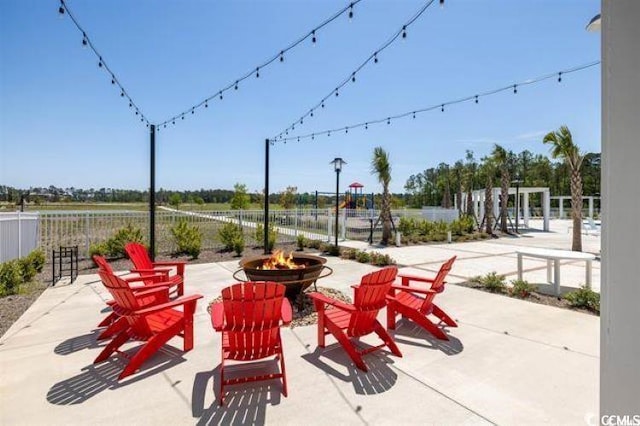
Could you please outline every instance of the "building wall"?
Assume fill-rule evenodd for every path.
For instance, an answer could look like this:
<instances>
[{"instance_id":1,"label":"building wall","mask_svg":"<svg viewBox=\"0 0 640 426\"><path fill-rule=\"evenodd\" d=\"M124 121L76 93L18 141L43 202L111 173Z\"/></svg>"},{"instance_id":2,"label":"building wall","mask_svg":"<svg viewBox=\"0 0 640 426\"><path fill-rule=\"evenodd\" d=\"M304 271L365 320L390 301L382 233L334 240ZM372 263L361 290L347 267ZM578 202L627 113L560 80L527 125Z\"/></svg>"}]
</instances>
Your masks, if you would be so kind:
<instances>
[{"instance_id":1,"label":"building wall","mask_svg":"<svg viewBox=\"0 0 640 426\"><path fill-rule=\"evenodd\" d=\"M603 185L602 260L601 349L600 415L640 415L640 190L638 185L640 157L640 0L602 0L602 163Z\"/></svg>"}]
</instances>

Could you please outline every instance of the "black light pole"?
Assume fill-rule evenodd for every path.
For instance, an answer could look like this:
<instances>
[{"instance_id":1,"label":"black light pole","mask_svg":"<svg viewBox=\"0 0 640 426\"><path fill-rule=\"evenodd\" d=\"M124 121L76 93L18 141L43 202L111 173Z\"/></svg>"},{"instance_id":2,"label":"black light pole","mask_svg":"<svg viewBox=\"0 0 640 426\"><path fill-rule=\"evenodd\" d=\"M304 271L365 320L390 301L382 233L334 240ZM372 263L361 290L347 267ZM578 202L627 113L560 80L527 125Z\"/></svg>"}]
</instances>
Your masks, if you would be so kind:
<instances>
[{"instance_id":1,"label":"black light pole","mask_svg":"<svg viewBox=\"0 0 640 426\"><path fill-rule=\"evenodd\" d=\"M155 259L155 129L156 131L155 125L151 124L150 127L150 178L149 201L149 256L153 262Z\"/></svg>"},{"instance_id":2,"label":"black light pole","mask_svg":"<svg viewBox=\"0 0 640 426\"><path fill-rule=\"evenodd\" d=\"M341 158L337 157L329 164L333 164L336 174L336 208L335 231L335 246L338 247L338 237L339 219L338 214L339 216L339 175L342 169L343 164L348 164Z\"/></svg>"},{"instance_id":3,"label":"black light pole","mask_svg":"<svg viewBox=\"0 0 640 426\"><path fill-rule=\"evenodd\" d=\"M263 226L264 224L264 253L269 254L270 252L268 244L269 232L269 226L268 228L269 220L269 152L270 140L265 138L265 174L264 215Z\"/></svg>"},{"instance_id":4,"label":"black light pole","mask_svg":"<svg viewBox=\"0 0 640 426\"><path fill-rule=\"evenodd\" d=\"M511 181L511 183L516 185L516 192L515 213L515 232L518 233L519 217L519 186L524 182L518 177L520 176L516 175L514 180Z\"/></svg>"}]
</instances>

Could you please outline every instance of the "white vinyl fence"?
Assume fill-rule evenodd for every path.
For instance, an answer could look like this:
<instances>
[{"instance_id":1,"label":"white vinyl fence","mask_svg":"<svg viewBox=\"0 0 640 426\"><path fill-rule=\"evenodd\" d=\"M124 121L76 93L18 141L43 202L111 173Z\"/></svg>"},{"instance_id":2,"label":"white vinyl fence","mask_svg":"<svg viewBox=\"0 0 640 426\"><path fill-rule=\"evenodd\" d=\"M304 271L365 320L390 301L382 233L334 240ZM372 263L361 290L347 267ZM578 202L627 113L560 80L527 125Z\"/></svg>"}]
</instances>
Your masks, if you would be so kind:
<instances>
[{"instance_id":1,"label":"white vinyl fence","mask_svg":"<svg viewBox=\"0 0 640 426\"><path fill-rule=\"evenodd\" d=\"M10 212L12 213L0 213L0 263L4 262L25 256L38 247L39 239L39 222L38 213Z\"/></svg>"}]
</instances>

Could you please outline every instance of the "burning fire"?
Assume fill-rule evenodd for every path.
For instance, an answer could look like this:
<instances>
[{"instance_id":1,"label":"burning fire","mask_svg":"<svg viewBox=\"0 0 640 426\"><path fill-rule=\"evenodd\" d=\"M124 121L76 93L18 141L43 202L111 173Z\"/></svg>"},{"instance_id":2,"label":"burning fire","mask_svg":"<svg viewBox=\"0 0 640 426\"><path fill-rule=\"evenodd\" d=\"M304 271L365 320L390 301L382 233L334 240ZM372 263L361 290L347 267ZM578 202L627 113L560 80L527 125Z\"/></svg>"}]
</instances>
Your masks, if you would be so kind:
<instances>
[{"instance_id":1,"label":"burning fire","mask_svg":"<svg viewBox=\"0 0 640 426\"><path fill-rule=\"evenodd\" d=\"M269 259L265 260L262 267L257 268L263 270L286 269L300 269L305 268L305 264L296 264L293 260L293 251L287 257L282 250L276 250Z\"/></svg>"}]
</instances>

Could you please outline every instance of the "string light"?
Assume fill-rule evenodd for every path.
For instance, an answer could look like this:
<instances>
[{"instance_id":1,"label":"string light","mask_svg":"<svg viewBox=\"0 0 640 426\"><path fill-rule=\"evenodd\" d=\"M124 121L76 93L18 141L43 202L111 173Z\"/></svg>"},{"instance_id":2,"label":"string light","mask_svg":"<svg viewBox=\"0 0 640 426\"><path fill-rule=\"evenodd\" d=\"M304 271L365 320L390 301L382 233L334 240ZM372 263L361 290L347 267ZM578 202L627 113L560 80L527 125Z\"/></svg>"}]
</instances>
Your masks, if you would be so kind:
<instances>
[{"instance_id":1,"label":"string light","mask_svg":"<svg viewBox=\"0 0 640 426\"><path fill-rule=\"evenodd\" d=\"M507 91L511 91L518 86L522 86L536 84L560 76L588 69L595 66L599 65L601 61L592 62L549 74L540 76L517 83L504 86L491 90L461 98L445 102L438 103L432 106L423 108L385 117L381 119L371 120L365 122L352 124L332 129L314 132L314 133L283 138L280 136L283 141L300 138L301 140L311 138L316 134L326 133L329 137L332 131L338 131L342 129L351 129L363 127L368 131L369 125L385 123L390 124L391 120L409 117L415 118L417 114L432 111L439 108L443 113L445 105L452 105L471 101L478 103L480 97L485 97L495 95Z\"/></svg>"},{"instance_id":2,"label":"string light","mask_svg":"<svg viewBox=\"0 0 640 426\"><path fill-rule=\"evenodd\" d=\"M354 84L356 80L355 76L355 73L353 73L352 76L351 80Z\"/></svg>"},{"instance_id":3,"label":"string light","mask_svg":"<svg viewBox=\"0 0 640 426\"><path fill-rule=\"evenodd\" d=\"M513 87L513 93L516 94L518 93L517 89L517 85L514 84Z\"/></svg>"},{"instance_id":4,"label":"string light","mask_svg":"<svg viewBox=\"0 0 640 426\"><path fill-rule=\"evenodd\" d=\"M324 101L330 97L332 93L337 97L339 96L339 89L340 89L349 82L355 82L355 74L358 72L373 60L374 64L378 62L378 54L390 46L399 38L406 38L406 32L410 25L416 22L428 8L433 4L435 0L429 0L422 6L418 10L411 18L407 21L384 43L370 55L354 70L343 80L339 83L337 87L320 100L319 105L324 109ZM317 108L318 104L317 104L306 110L309 111ZM310 113L306 112L303 116L303 117ZM299 118L293 121L295 122L299 121ZM278 134L281 135L282 131Z\"/></svg>"},{"instance_id":5,"label":"string light","mask_svg":"<svg viewBox=\"0 0 640 426\"><path fill-rule=\"evenodd\" d=\"M558 77L557 81L560 83L562 80L562 72L560 72L558 73Z\"/></svg>"},{"instance_id":6,"label":"string light","mask_svg":"<svg viewBox=\"0 0 640 426\"><path fill-rule=\"evenodd\" d=\"M73 13L68 7L64 0L60 0L60 5L58 11L60 17L67 15L76 28L82 36L82 49L90 49L98 60L98 68L103 69L108 73L112 85L117 87L120 92L120 97L128 99L130 107L134 112L136 116L140 116L140 121L149 124L148 120L142 111L131 98L114 73L109 67L107 63L103 58L91 41L90 37L75 17Z\"/></svg>"},{"instance_id":7,"label":"string light","mask_svg":"<svg viewBox=\"0 0 640 426\"><path fill-rule=\"evenodd\" d=\"M230 84L215 92L216 94L207 97L200 102L194 105L181 113L186 113L193 109L197 109L202 106L208 101L212 99L217 95L222 101L222 93L232 88L237 91L240 83L249 77L260 78L260 71L274 62L284 62L284 57L286 53L299 45L309 38L314 46L317 40L317 32L335 20L342 15L347 14L351 19L353 16L353 7L362 0L354 0L342 8L308 32L303 35L283 49L278 50L277 52L263 63L258 65L245 74L238 78Z\"/></svg>"}]
</instances>

